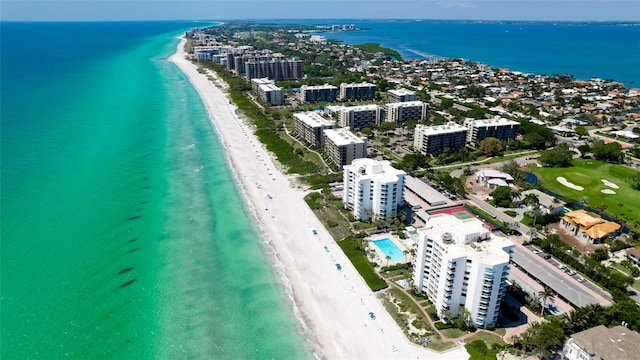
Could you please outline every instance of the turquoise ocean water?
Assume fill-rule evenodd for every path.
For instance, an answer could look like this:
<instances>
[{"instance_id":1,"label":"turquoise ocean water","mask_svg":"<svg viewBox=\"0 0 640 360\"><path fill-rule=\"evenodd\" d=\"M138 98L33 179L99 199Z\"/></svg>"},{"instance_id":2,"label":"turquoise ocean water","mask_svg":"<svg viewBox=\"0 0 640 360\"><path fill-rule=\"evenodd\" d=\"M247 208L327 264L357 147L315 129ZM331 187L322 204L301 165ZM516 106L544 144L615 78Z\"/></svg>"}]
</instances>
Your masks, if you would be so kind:
<instances>
[{"instance_id":1,"label":"turquoise ocean water","mask_svg":"<svg viewBox=\"0 0 640 360\"><path fill-rule=\"evenodd\" d=\"M199 359L308 358L311 352L280 276L244 202L199 97L183 74L166 59L175 50L180 32L194 23L2 23L0 158L1 170L1 295L1 359L60 358L91 359Z\"/></svg>"},{"instance_id":2,"label":"turquoise ocean water","mask_svg":"<svg viewBox=\"0 0 640 360\"><path fill-rule=\"evenodd\" d=\"M360 44L368 42L375 42L398 51L407 59L418 59L434 57L449 58L460 57L498 67L506 67L512 70L537 74L572 74L578 79L587 79L594 77L619 81L630 87L640 87L640 23L560 22L508 22L451 21L379 20L306 20L268 21L278 23L297 23L326 25L337 24L354 24L366 31L336 32L322 33L329 39L340 40L350 44Z\"/></svg>"}]
</instances>

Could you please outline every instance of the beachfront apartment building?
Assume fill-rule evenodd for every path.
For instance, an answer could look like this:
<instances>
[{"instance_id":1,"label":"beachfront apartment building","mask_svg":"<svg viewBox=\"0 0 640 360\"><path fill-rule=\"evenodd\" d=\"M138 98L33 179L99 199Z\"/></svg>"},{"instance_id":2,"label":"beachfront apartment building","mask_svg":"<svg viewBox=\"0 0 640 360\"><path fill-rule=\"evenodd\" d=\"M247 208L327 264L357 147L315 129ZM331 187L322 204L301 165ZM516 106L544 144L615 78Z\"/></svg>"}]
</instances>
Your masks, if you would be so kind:
<instances>
[{"instance_id":1,"label":"beachfront apartment building","mask_svg":"<svg viewBox=\"0 0 640 360\"><path fill-rule=\"evenodd\" d=\"M344 127L339 129L325 129L323 134L324 138L324 147L325 151L334 164L341 166L351 164L354 159L363 158L367 158L367 137L360 138Z\"/></svg>"},{"instance_id":2,"label":"beachfront apartment building","mask_svg":"<svg viewBox=\"0 0 640 360\"><path fill-rule=\"evenodd\" d=\"M232 71L237 75L246 77L247 82L254 78L268 78L274 80L302 79L302 61L297 57L288 58L281 54L273 53L269 50L257 50L250 46L241 46L226 50L225 54L226 58L225 63L227 70Z\"/></svg>"},{"instance_id":3,"label":"beachfront apartment building","mask_svg":"<svg viewBox=\"0 0 640 360\"><path fill-rule=\"evenodd\" d=\"M410 120L420 121L427 117L428 105L421 101L411 101L409 102L399 102L386 104L387 112L386 117L386 121L400 124Z\"/></svg>"},{"instance_id":4,"label":"beachfront apartment building","mask_svg":"<svg viewBox=\"0 0 640 360\"><path fill-rule=\"evenodd\" d=\"M414 146L415 150L424 155L437 154L446 151L454 151L465 146L468 130L468 128L452 122L450 122L444 125L430 126L419 124L415 127L414 142Z\"/></svg>"},{"instance_id":5,"label":"beachfront apartment building","mask_svg":"<svg viewBox=\"0 0 640 360\"><path fill-rule=\"evenodd\" d=\"M399 205L403 202L404 196L405 172L392 167L390 161L382 161L366 158L354 159L350 165L344 165L343 182L344 191L343 196L343 202L345 209L351 209L354 217L359 220L384 219L395 216Z\"/></svg>"},{"instance_id":6,"label":"beachfront apartment building","mask_svg":"<svg viewBox=\"0 0 640 360\"><path fill-rule=\"evenodd\" d=\"M406 102L411 102L417 100L416 93L412 91L407 89L402 88L400 89L392 89L387 91L387 102L391 103Z\"/></svg>"},{"instance_id":7,"label":"beachfront apartment building","mask_svg":"<svg viewBox=\"0 0 640 360\"><path fill-rule=\"evenodd\" d=\"M316 112L312 111L308 112L302 112L294 113L293 115L295 126L296 135L303 140L315 147L320 148L324 145L324 135L323 131L327 129L334 129L336 126L335 122L324 118Z\"/></svg>"},{"instance_id":8,"label":"beachfront apartment building","mask_svg":"<svg viewBox=\"0 0 640 360\"><path fill-rule=\"evenodd\" d=\"M264 102L270 105L275 106L281 106L284 102L284 96L282 88L275 85L274 81L267 78L254 78L256 79L251 79L252 89Z\"/></svg>"},{"instance_id":9,"label":"beachfront apartment building","mask_svg":"<svg viewBox=\"0 0 640 360\"><path fill-rule=\"evenodd\" d=\"M474 217L461 219L451 214L438 214L428 216L425 226L417 230L411 237L417 244L413 280L418 293L425 293L436 308L439 317L447 321L462 315L462 307L468 311L468 321L478 328L485 328L497 322L501 303L506 293L509 264L512 252L516 245L507 238L494 236L484 223Z\"/></svg>"},{"instance_id":10,"label":"beachfront apartment building","mask_svg":"<svg viewBox=\"0 0 640 360\"><path fill-rule=\"evenodd\" d=\"M511 139L515 139L518 133L520 126L520 122L509 120L505 118L496 117L492 119L483 119L479 120L473 119L466 119L463 125L469 128L467 135L467 143L476 146L483 140L488 137L496 138L503 141L507 141Z\"/></svg>"},{"instance_id":11,"label":"beachfront apartment building","mask_svg":"<svg viewBox=\"0 0 640 360\"><path fill-rule=\"evenodd\" d=\"M373 100L375 96L376 85L366 82L361 83L341 83L340 85L339 100L344 101L364 101Z\"/></svg>"},{"instance_id":12,"label":"beachfront apartment building","mask_svg":"<svg viewBox=\"0 0 640 360\"><path fill-rule=\"evenodd\" d=\"M302 85L300 88L300 101L310 103L317 102L336 102L338 93L338 88L332 85L326 84L324 85L314 86Z\"/></svg>"},{"instance_id":13,"label":"beachfront apartment building","mask_svg":"<svg viewBox=\"0 0 640 360\"><path fill-rule=\"evenodd\" d=\"M245 72L245 76L248 81L254 78L260 78L264 77L275 80L300 79L302 78L302 64L300 59L296 58L288 59L282 56L276 57L275 54L273 58L260 60L258 59L249 59L244 63Z\"/></svg>"},{"instance_id":14,"label":"beachfront apartment building","mask_svg":"<svg viewBox=\"0 0 640 360\"><path fill-rule=\"evenodd\" d=\"M367 105L353 106L340 108L338 112L339 116L338 124L342 127L349 127L352 129L360 129L377 125L385 118L386 114L385 109L375 104L369 104Z\"/></svg>"}]
</instances>

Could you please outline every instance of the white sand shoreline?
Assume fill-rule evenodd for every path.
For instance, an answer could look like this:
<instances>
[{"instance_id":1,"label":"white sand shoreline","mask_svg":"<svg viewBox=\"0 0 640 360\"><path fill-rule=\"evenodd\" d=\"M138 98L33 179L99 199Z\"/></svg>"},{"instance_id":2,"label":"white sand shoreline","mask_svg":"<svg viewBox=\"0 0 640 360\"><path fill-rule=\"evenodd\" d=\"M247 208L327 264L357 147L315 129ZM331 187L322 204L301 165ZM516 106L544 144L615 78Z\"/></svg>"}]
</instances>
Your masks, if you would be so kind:
<instances>
[{"instance_id":1,"label":"white sand shoreline","mask_svg":"<svg viewBox=\"0 0 640 360\"><path fill-rule=\"evenodd\" d=\"M305 191L292 185L292 178L283 174L262 145L253 134L252 129L235 116L236 107L229 101L227 94L197 71L197 67L185 58L183 49L184 39L178 45L176 53L168 59L177 65L188 78L202 98L212 123L224 147L240 186L246 195L250 206L254 211L264 237L274 250L281 265L286 287L289 283L293 292L293 302L294 312L300 311L301 327L309 327L308 338L315 356L319 358L336 359L467 359L469 354L459 348L442 354L425 349L409 342L379 301L367 286L304 201ZM371 310L378 316L374 321L368 317ZM336 270L335 263L342 264L342 271ZM313 235L310 229L317 229L319 235ZM329 247L329 252L325 251L324 246Z\"/></svg>"}]
</instances>

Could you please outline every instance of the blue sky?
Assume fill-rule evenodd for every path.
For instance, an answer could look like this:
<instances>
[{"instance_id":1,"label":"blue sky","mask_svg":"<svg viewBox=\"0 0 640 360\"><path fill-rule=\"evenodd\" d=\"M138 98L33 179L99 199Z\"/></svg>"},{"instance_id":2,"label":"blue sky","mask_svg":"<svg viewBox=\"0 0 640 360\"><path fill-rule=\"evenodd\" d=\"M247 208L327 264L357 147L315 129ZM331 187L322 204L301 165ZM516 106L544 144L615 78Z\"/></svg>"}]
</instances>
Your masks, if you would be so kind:
<instances>
[{"instance_id":1,"label":"blue sky","mask_svg":"<svg viewBox=\"0 0 640 360\"><path fill-rule=\"evenodd\" d=\"M382 0L276 0L188 0L184 1L166 0L78 0L70 1L48 0L0 0L0 19L7 21L44 21L141 20L218 20L241 19L317 19L377 19L382 18L504 20L557 20L580 21L640 21L640 0L474 0L458 1L436 0Z\"/></svg>"}]
</instances>

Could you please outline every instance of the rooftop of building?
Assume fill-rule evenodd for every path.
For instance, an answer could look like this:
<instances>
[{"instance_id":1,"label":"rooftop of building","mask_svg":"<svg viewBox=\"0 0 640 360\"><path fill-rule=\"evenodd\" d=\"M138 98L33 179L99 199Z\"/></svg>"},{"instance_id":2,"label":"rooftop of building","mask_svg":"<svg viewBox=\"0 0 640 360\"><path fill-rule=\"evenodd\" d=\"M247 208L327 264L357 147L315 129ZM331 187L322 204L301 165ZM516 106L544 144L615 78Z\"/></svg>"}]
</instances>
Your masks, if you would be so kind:
<instances>
[{"instance_id":1,"label":"rooftop of building","mask_svg":"<svg viewBox=\"0 0 640 360\"><path fill-rule=\"evenodd\" d=\"M371 86L375 87L376 85L371 83L365 82L361 82L363 83L341 83L340 87L371 87Z\"/></svg>"},{"instance_id":2,"label":"rooftop of building","mask_svg":"<svg viewBox=\"0 0 640 360\"><path fill-rule=\"evenodd\" d=\"M637 359L640 351L640 334L625 327L619 326L608 328L603 325L600 325L572 335L571 339L588 352L597 354L602 359L609 359L628 360Z\"/></svg>"},{"instance_id":3,"label":"rooftop of building","mask_svg":"<svg viewBox=\"0 0 640 360\"><path fill-rule=\"evenodd\" d=\"M540 191L536 189L527 190L522 192L523 197L529 194L537 195L539 202L540 206L548 208L553 208L557 207L564 206L565 202L558 200L560 202L554 202L555 197Z\"/></svg>"},{"instance_id":4,"label":"rooftop of building","mask_svg":"<svg viewBox=\"0 0 640 360\"><path fill-rule=\"evenodd\" d=\"M469 123L473 125L474 126L480 126L503 125L520 125L520 123L516 121L511 120L504 118L499 117L495 117L491 119L478 119L480 120L473 119L469 119L465 120L465 123Z\"/></svg>"},{"instance_id":5,"label":"rooftop of building","mask_svg":"<svg viewBox=\"0 0 640 360\"><path fill-rule=\"evenodd\" d=\"M492 169L483 169L485 170L480 170L475 173L476 177L489 178L495 178L504 179L508 181L512 181L514 180L512 176L511 175L498 170Z\"/></svg>"},{"instance_id":6,"label":"rooftop of building","mask_svg":"<svg viewBox=\"0 0 640 360\"><path fill-rule=\"evenodd\" d=\"M274 81L268 78L254 78L250 80L252 84L260 85L267 84L274 84Z\"/></svg>"},{"instance_id":7,"label":"rooftop of building","mask_svg":"<svg viewBox=\"0 0 640 360\"><path fill-rule=\"evenodd\" d=\"M376 110L380 107L376 104L364 104L366 105L347 106L340 109L342 111L365 111Z\"/></svg>"},{"instance_id":8,"label":"rooftop of building","mask_svg":"<svg viewBox=\"0 0 640 360\"><path fill-rule=\"evenodd\" d=\"M329 140L337 146L342 146L352 144L357 144L366 143L366 138L359 137L344 127L339 129L328 129L324 130L324 134L325 138Z\"/></svg>"},{"instance_id":9,"label":"rooftop of building","mask_svg":"<svg viewBox=\"0 0 640 360\"><path fill-rule=\"evenodd\" d=\"M402 170L397 169L392 166L390 162L385 160L381 161L368 158L359 158L352 161L351 165L345 165L344 169L358 172L360 174L360 178L367 178L374 179L381 182L396 182L401 175L403 177L407 174Z\"/></svg>"},{"instance_id":10,"label":"rooftop of building","mask_svg":"<svg viewBox=\"0 0 640 360\"><path fill-rule=\"evenodd\" d=\"M260 84L259 87L261 90L266 91L281 91L282 89L276 85L272 83L267 83L269 84Z\"/></svg>"},{"instance_id":11,"label":"rooftop of building","mask_svg":"<svg viewBox=\"0 0 640 360\"><path fill-rule=\"evenodd\" d=\"M399 88L401 89L392 89L388 90L388 92L397 96L408 95L415 95L415 92L404 88Z\"/></svg>"},{"instance_id":12,"label":"rooftop of building","mask_svg":"<svg viewBox=\"0 0 640 360\"><path fill-rule=\"evenodd\" d=\"M446 253L451 257L471 256L480 260L484 263L491 264L509 263L510 255L503 248L514 246L514 243L505 237L498 237L491 232L482 221L474 217L461 219L451 214L440 213L435 215L430 215L427 222L423 228L419 229L419 232L427 234L430 239L436 240L444 244Z\"/></svg>"},{"instance_id":13,"label":"rooftop of building","mask_svg":"<svg viewBox=\"0 0 640 360\"><path fill-rule=\"evenodd\" d=\"M325 84L323 85L312 86L310 85L303 85L299 88L302 90L312 90L329 89L333 89L337 90L338 88L335 86L329 84Z\"/></svg>"},{"instance_id":14,"label":"rooftop of building","mask_svg":"<svg viewBox=\"0 0 640 360\"><path fill-rule=\"evenodd\" d=\"M448 123L443 125L431 126L427 126L419 124L416 127L416 132L422 132L423 134L430 135L459 132L464 131L468 131L468 128L453 122ZM403 103L398 103L401 104Z\"/></svg>"},{"instance_id":15,"label":"rooftop of building","mask_svg":"<svg viewBox=\"0 0 640 360\"><path fill-rule=\"evenodd\" d=\"M597 239L601 238L620 229L620 225L614 222L611 222L603 219L596 214L581 209L573 211L564 214L563 219L564 220L576 226L579 226L581 230L592 238Z\"/></svg>"},{"instance_id":16,"label":"rooftop of building","mask_svg":"<svg viewBox=\"0 0 640 360\"><path fill-rule=\"evenodd\" d=\"M423 102L418 100L414 101L402 102L392 103L388 103L387 106L391 108L409 107L422 106L426 103Z\"/></svg>"},{"instance_id":17,"label":"rooftop of building","mask_svg":"<svg viewBox=\"0 0 640 360\"><path fill-rule=\"evenodd\" d=\"M308 112L302 112L294 113L293 116L297 119L312 127L318 127L335 125L334 121L323 118L321 115L314 111Z\"/></svg>"}]
</instances>

